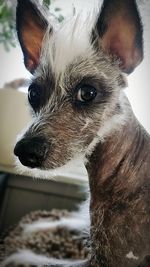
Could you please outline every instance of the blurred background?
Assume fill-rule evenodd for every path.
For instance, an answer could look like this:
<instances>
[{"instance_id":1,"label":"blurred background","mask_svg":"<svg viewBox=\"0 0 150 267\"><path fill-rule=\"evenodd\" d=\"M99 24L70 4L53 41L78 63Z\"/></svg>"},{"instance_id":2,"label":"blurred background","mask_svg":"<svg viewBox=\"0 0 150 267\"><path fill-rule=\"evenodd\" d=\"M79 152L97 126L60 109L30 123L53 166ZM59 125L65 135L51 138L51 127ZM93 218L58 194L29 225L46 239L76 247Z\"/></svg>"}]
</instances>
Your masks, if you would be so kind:
<instances>
[{"instance_id":1,"label":"blurred background","mask_svg":"<svg viewBox=\"0 0 150 267\"><path fill-rule=\"evenodd\" d=\"M24 82L24 79L29 79L31 74L24 68L22 52L16 38L15 27L15 15L16 1L4 1L0 0L0 175L0 197L1 201L0 206L0 227L1 231L11 225L17 222L24 214L37 209L45 209L49 210L54 207L61 208L76 209L81 200L85 199L85 189L88 185L86 172L81 162L76 162L62 173L56 173L54 178L57 178L58 184L54 181L35 181L25 174L19 175L14 167L13 148L17 136L30 120L30 116L27 105L27 87ZM126 91L132 105L134 111L141 124L150 132L149 106L150 100L150 92L149 88L150 78L150 31L149 27L150 9L150 4L149 0L139 0L138 3L142 16L144 27L145 58L142 63L129 78L129 87ZM60 22L66 17L70 16L75 11L81 11L85 13L92 10L98 4L98 0L93 1L89 0L86 1L82 0L45 0L44 3L49 6L50 11L57 16Z\"/></svg>"}]
</instances>

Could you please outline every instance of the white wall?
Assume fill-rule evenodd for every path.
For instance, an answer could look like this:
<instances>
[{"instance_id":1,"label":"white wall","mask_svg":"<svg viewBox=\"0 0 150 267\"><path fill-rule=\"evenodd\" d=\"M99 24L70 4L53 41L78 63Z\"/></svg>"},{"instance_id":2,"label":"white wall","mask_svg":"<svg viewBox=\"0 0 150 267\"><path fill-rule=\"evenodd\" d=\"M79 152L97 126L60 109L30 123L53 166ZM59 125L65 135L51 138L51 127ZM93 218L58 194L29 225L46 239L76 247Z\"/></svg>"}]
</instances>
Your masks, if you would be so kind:
<instances>
[{"instance_id":1,"label":"white wall","mask_svg":"<svg viewBox=\"0 0 150 267\"><path fill-rule=\"evenodd\" d=\"M0 86L1 88L4 84L4 83L8 82L17 78L26 78L30 77L30 76L29 72L25 69L23 62L23 58L21 50L19 46L16 47L18 48L12 48L9 53L5 51L2 45L0 45Z\"/></svg>"},{"instance_id":2,"label":"white wall","mask_svg":"<svg viewBox=\"0 0 150 267\"><path fill-rule=\"evenodd\" d=\"M150 14L150 5L149 1L145 1L146 5L143 12L144 16L145 32L145 58L143 62L137 69L129 78L129 89L126 91L129 97L133 108L138 118L145 127L150 131L150 122L149 115L150 107L149 109L150 93L149 85L150 81L150 39L148 17ZM14 49L12 48L11 52L7 53L4 50L2 46L0 46L0 87L2 87L4 83L12 80L16 78L26 77L30 77L30 74L26 70L23 64L23 59L21 51L19 46ZM66 16L72 13L73 6L76 6L77 10L82 10L86 13L86 10L91 10L91 8L98 0L93 1L89 0L86 1L82 0L54 0L52 10L54 10L54 7L60 7L64 10L62 13Z\"/></svg>"}]
</instances>

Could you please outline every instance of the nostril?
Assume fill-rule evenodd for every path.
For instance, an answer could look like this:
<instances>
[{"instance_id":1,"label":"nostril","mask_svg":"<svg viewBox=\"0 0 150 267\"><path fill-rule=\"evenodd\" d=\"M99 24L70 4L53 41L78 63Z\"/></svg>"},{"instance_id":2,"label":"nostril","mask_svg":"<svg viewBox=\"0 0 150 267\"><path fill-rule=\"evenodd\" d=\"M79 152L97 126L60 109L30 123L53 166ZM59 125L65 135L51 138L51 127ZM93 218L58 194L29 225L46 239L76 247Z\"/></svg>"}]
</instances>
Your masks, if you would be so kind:
<instances>
[{"instance_id":1,"label":"nostril","mask_svg":"<svg viewBox=\"0 0 150 267\"><path fill-rule=\"evenodd\" d=\"M22 153L22 149L21 142L18 142L15 147L14 149L14 153L17 157L18 156Z\"/></svg>"},{"instance_id":2,"label":"nostril","mask_svg":"<svg viewBox=\"0 0 150 267\"><path fill-rule=\"evenodd\" d=\"M46 159L48 151L49 151L49 145L45 138L37 137L33 137L31 138L24 138L16 144L15 148L14 149L14 153L19 159L22 164L29 167L33 168L37 167L41 167L44 160Z\"/></svg>"},{"instance_id":3,"label":"nostril","mask_svg":"<svg viewBox=\"0 0 150 267\"><path fill-rule=\"evenodd\" d=\"M30 162L35 162L41 158L37 155L32 153L31 153L26 156L28 156L28 160L32 161Z\"/></svg>"}]
</instances>

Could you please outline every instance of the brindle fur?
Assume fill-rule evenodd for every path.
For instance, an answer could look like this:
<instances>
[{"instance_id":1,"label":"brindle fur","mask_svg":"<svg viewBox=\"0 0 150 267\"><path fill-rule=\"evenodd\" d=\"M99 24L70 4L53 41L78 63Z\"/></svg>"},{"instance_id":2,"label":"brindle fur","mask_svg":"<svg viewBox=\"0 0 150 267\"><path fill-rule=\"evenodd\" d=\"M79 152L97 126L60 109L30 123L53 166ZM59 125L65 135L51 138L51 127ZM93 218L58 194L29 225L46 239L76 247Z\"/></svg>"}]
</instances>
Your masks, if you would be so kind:
<instances>
[{"instance_id":1,"label":"brindle fur","mask_svg":"<svg viewBox=\"0 0 150 267\"><path fill-rule=\"evenodd\" d=\"M143 257L149 254L150 250L150 201L149 197L150 187L150 178L149 167L150 157L149 153L150 149L150 140L149 136L137 121L133 115L131 114L130 120L125 125L122 130L108 138L103 144L99 143L90 157L87 166L89 175L91 195L91 204L90 208L91 212L91 225L92 223L91 233L93 244L93 266L118 266L127 267L125 266L137 267ZM134 255L140 258L137 260L129 260L126 256L131 250Z\"/></svg>"}]
</instances>

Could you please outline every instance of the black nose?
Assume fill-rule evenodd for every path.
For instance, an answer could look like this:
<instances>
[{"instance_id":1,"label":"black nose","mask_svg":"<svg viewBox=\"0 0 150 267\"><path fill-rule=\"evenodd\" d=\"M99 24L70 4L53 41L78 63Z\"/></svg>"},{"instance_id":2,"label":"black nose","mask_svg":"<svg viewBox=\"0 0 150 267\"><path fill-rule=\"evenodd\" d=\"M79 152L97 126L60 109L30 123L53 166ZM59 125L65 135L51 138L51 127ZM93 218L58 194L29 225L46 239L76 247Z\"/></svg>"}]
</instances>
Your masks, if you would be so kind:
<instances>
[{"instance_id":1,"label":"black nose","mask_svg":"<svg viewBox=\"0 0 150 267\"><path fill-rule=\"evenodd\" d=\"M49 145L45 138L41 137L34 137L30 138L24 138L17 143L14 149L14 153L19 159L21 163L25 166L32 168L41 167L42 165L42 164L46 158L48 150L49 150Z\"/></svg>"}]
</instances>

